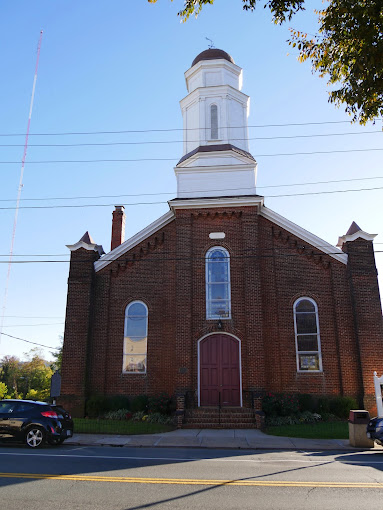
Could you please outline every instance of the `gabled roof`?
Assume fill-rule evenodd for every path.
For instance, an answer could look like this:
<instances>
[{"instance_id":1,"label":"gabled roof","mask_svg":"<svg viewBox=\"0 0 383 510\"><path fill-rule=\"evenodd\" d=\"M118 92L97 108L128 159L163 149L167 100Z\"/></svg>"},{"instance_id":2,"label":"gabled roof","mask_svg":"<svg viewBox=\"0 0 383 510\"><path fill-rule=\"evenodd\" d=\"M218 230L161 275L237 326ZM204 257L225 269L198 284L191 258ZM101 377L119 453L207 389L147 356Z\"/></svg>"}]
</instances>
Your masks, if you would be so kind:
<instances>
[{"instance_id":1,"label":"gabled roof","mask_svg":"<svg viewBox=\"0 0 383 510\"><path fill-rule=\"evenodd\" d=\"M116 248L94 263L96 273L114 261L165 226L174 220L175 216L173 211L179 207L183 208L232 207L255 205L260 206L260 215L274 223L314 247L319 251L347 265L347 254L339 249L271 210L263 206L263 197L255 195L250 197L228 197L197 199L177 199L168 202L172 209Z\"/></svg>"},{"instance_id":2,"label":"gabled roof","mask_svg":"<svg viewBox=\"0 0 383 510\"><path fill-rule=\"evenodd\" d=\"M174 218L174 212L169 211L139 232L111 251L103 257L96 261L94 265L96 272L102 269L117 259L122 255L127 252L159 230L171 222Z\"/></svg>"},{"instance_id":3,"label":"gabled roof","mask_svg":"<svg viewBox=\"0 0 383 510\"><path fill-rule=\"evenodd\" d=\"M347 264L347 254L346 254L336 247L311 233L287 219L278 214L270 209L263 207L260 212L261 216L262 216L288 231L309 244L313 246L320 251L345 264Z\"/></svg>"}]
</instances>

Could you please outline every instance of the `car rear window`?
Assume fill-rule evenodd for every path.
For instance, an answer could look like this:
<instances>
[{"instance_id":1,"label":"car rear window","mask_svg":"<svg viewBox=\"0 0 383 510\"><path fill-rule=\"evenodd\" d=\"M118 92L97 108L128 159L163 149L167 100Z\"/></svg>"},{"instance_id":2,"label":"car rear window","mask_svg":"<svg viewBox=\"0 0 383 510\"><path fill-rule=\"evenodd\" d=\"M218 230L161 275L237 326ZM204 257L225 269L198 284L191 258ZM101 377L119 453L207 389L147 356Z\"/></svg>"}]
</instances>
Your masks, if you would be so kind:
<instances>
[{"instance_id":1,"label":"car rear window","mask_svg":"<svg viewBox=\"0 0 383 510\"><path fill-rule=\"evenodd\" d=\"M17 412L25 412L37 407L36 404L31 403L27 402L21 402L17 403Z\"/></svg>"}]
</instances>

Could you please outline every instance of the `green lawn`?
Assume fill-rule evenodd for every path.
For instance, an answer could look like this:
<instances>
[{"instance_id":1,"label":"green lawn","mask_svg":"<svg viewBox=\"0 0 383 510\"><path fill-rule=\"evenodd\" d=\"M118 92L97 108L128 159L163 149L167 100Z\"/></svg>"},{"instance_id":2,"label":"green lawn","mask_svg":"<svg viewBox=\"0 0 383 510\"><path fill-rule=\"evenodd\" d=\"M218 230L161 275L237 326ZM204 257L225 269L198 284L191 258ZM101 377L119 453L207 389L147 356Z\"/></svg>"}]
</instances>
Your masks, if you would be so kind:
<instances>
[{"instance_id":1,"label":"green lawn","mask_svg":"<svg viewBox=\"0 0 383 510\"><path fill-rule=\"evenodd\" d=\"M277 426L267 427L265 430L266 433L271 435L301 438L316 439L346 439L349 437L348 428L348 422L322 422L320 423Z\"/></svg>"},{"instance_id":2,"label":"green lawn","mask_svg":"<svg viewBox=\"0 0 383 510\"><path fill-rule=\"evenodd\" d=\"M139 422L122 420L120 421L97 419L73 418L74 424L74 433L115 434L127 434L131 435L144 434L150 434L166 432L174 430L174 426L155 423Z\"/></svg>"}]
</instances>

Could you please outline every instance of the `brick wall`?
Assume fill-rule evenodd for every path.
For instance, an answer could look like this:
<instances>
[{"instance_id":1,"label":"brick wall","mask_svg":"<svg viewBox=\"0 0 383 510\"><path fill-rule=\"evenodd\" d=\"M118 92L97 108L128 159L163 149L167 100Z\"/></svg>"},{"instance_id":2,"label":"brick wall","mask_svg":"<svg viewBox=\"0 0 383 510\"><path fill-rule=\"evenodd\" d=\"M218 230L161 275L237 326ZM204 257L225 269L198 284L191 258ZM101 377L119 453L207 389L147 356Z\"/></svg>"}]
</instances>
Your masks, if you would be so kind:
<instances>
[{"instance_id":1,"label":"brick wall","mask_svg":"<svg viewBox=\"0 0 383 510\"><path fill-rule=\"evenodd\" d=\"M86 263L79 277L73 278L75 255L71 265L64 350L63 393L82 397L93 393L135 395L145 393L150 395L165 391L171 394L188 392L196 397L198 388L198 340L208 333L217 331L217 320L206 320L205 281L205 254L209 248L219 245L227 249L230 255L232 319L223 321L223 331L234 335L241 340L242 384L244 390L311 393L316 394L343 394L361 398L364 384L370 396L369 373L381 351L376 356L376 348L383 341L378 326L373 333L373 347L369 347L367 332L379 319L378 295L369 291L376 277L367 262L369 277L355 268L350 272L346 265L315 249L258 214L257 206L240 208L192 209L177 210L175 220L93 276ZM318 306L323 365L323 373L297 373L293 312L293 302L302 295L314 299ZM147 306L149 311L147 374L122 374L125 307L133 300L142 300ZM225 232L223 242L209 239L210 232ZM362 352L366 360L361 363L358 352ZM358 317L358 336L355 327L356 313ZM88 371L85 388L85 365Z\"/></svg>"}]
</instances>

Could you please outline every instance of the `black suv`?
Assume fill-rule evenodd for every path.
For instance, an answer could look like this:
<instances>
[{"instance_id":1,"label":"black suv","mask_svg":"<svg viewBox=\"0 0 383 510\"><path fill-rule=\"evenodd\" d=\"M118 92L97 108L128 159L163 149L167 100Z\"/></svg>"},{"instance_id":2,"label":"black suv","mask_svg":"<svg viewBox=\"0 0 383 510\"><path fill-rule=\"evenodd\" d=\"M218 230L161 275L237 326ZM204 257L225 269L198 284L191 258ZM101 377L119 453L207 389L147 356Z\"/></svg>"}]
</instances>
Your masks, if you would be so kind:
<instances>
[{"instance_id":1,"label":"black suv","mask_svg":"<svg viewBox=\"0 0 383 510\"><path fill-rule=\"evenodd\" d=\"M47 442L52 445L60 444L67 438L72 437L73 433L73 422L69 413L59 406L36 401L26 400L7 399L5 400L0 400L0 441L6 441L11 440L23 442L29 447L34 448L40 447Z\"/></svg>"},{"instance_id":2,"label":"black suv","mask_svg":"<svg viewBox=\"0 0 383 510\"><path fill-rule=\"evenodd\" d=\"M379 444L383 446L383 417L377 417L370 420L367 426L367 437L374 440Z\"/></svg>"}]
</instances>

